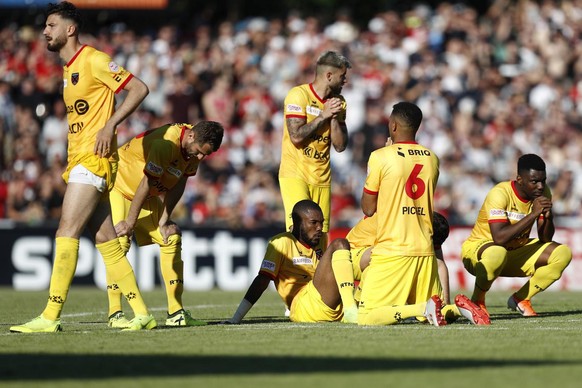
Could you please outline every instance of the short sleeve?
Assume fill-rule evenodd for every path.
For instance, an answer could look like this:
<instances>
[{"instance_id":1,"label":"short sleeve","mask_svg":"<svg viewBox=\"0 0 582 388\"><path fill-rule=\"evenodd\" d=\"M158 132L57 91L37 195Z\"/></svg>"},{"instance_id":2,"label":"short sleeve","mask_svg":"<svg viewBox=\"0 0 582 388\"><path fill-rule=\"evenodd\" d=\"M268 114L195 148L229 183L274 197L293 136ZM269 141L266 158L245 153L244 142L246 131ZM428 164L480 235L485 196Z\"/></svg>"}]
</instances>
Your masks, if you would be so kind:
<instances>
[{"instance_id":1,"label":"short sleeve","mask_svg":"<svg viewBox=\"0 0 582 388\"><path fill-rule=\"evenodd\" d=\"M308 99L302 89L298 87L293 87L289 92L286 97L284 101L284 118L290 118L294 117L297 118L307 118L306 108L308 104Z\"/></svg>"},{"instance_id":2,"label":"short sleeve","mask_svg":"<svg viewBox=\"0 0 582 388\"><path fill-rule=\"evenodd\" d=\"M382 167L378 156L378 152L374 151L370 156L368 163L368 171L364 187L364 192L376 195L379 191L380 184L382 175L381 168Z\"/></svg>"},{"instance_id":3,"label":"short sleeve","mask_svg":"<svg viewBox=\"0 0 582 388\"><path fill-rule=\"evenodd\" d=\"M285 244L289 239L284 237L276 236L269 241L265 254L264 258L261 264L259 272L265 274L271 278L276 279L278 275L282 265L284 258L283 252L287 251Z\"/></svg>"},{"instance_id":4,"label":"short sleeve","mask_svg":"<svg viewBox=\"0 0 582 388\"><path fill-rule=\"evenodd\" d=\"M106 54L99 51L95 51L90 60L93 74L96 78L110 89L117 93L122 90L127 83L133 76L131 73L115 62Z\"/></svg>"},{"instance_id":5,"label":"short sleeve","mask_svg":"<svg viewBox=\"0 0 582 388\"><path fill-rule=\"evenodd\" d=\"M485 213L486 213L488 223L508 222L507 212L509 204L509 200L504 190L494 187L488 194L484 202Z\"/></svg>"}]
</instances>

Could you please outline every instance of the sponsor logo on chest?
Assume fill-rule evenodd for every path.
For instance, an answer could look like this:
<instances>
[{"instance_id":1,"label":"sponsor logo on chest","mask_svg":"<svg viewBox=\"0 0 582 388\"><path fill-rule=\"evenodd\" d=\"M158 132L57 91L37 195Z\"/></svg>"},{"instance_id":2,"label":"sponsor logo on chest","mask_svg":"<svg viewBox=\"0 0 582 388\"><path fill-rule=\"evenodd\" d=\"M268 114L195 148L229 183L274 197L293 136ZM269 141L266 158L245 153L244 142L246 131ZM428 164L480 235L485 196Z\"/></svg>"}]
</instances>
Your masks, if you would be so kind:
<instances>
[{"instance_id":1,"label":"sponsor logo on chest","mask_svg":"<svg viewBox=\"0 0 582 388\"><path fill-rule=\"evenodd\" d=\"M313 261L311 258L302 256L298 256L300 257L293 257L292 259L293 265L297 266L300 265L313 265Z\"/></svg>"},{"instance_id":2,"label":"sponsor logo on chest","mask_svg":"<svg viewBox=\"0 0 582 388\"><path fill-rule=\"evenodd\" d=\"M307 106L306 109L306 113L308 113L310 115L317 116L321 113L321 109L317 108L319 107L311 106Z\"/></svg>"}]
</instances>

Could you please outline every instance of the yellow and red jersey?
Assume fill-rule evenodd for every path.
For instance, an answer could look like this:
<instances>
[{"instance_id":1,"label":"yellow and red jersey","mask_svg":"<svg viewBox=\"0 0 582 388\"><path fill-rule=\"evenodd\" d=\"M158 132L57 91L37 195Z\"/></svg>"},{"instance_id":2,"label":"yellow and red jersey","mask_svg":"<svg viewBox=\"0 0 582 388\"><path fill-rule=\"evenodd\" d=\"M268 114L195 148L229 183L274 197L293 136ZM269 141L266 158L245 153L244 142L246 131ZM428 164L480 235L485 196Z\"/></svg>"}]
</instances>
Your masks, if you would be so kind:
<instances>
[{"instance_id":1,"label":"yellow and red jersey","mask_svg":"<svg viewBox=\"0 0 582 388\"><path fill-rule=\"evenodd\" d=\"M373 195L377 195L377 223L376 242L373 252L373 256L391 257L396 256L423 256L434 255L432 236L433 231L432 224L433 199L439 173L439 159L431 150L414 142L402 142L378 149L372 153L368 162L368 173L365 183L364 191Z\"/></svg>"},{"instance_id":2,"label":"yellow and red jersey","mask_svg":"<svg viewBox=\"0 0 582 388\"><path fill-rule=\"evenodd\" d=\"M200 162L198 158L187 159L182 152L181 143L187 131L191 130L192 124L170 124L144 132L133 138L119 149L119 169L114 188L119 191L128 199L133 199L135 193L144 174L156 180L156 184L150 187L149 196L159 196L174 187L183 176L192 176L196 174Z\"/></svg>"},{"instance_id":3,"label":"yellow and red jersey","mask_svg":"<svg viewBox=\"0 0 582 388\"><path fill-rule=\"evenodd\" d=\"M268 276L274 281L277 291L287 306L290 306L293 299L297 294L308 282L312 280L318 263L325 249L327 241L323 237L316 248L312 248L307 246L298 241L292 233L288 232L284 232L272 237L269 242L259 272Z\"/></svg>"},{"instance_id":4,"label":"yellow and red jersey","mask_svg":"<svg viewBox=\"0 0 582 388\"><path fill-rule=\"evenodd\" d=\"M298 178L309 184L323 186L331 184L330 159L331 132L329 123L322 125L309 139L303 147L296 147L291 141L286 122L287 118L305 118L308 123L318 117L323 110L325 101L318 96L311 84L305 84L292 88L287 95L284 102L284 111L285 123L282 142L282 150L279 177L286 178ZM345 122L346 104L342 95L338 96L343 102L343 111L338 117L339 122Z\"/></svg>"},{"instance_id":5,"label":"yellow and red jersey","mask_svg":"<svg viewBox=\"0 0 582 388\"><path fill-rule=\"evenodd\" d=\"M348 233L346 237L350 244L350 248L353 249L374 246L375 244L377 232L377 214L375 214L371 217L365 217L360 220Z\"/></svg>"},{"instance_id":6,"label":"yellow and red jersey","mask_svg":"<svg viewBox=\"0 0 582 388\"><path fill-rule=\"evenodd\" d=\"M532 212L533 202L520 197L515 186L515 181L506 181L498 184L489 191L478 214L477 220L467 241L493 240L490 228L490 224L501 222L506 223L515 224ZM529 237L531 230L531 226L503 246L508 249L514 249L525 245L529 241ZM551 191L546 184L543 195L548 198L551 198Z\"/></svg>"},{"instance_id":7,"label":"yellow and red jersey","mask_svg":"<svg viewBox=\"0 0 582 388\"><path fill-rule=\"evenodd\" d=\"M93 155L97 132L102 129L109 118L113 115L115 106L115 94L121 91L133 75L122 67L116 64L108 55L85 44L64 67L63 76L63 97L66 105L69 128L68 139L68 165L73 166ZM99 167L83 164L90 170L98 175L103 176L102 171L93 171ZM111 145L111 150L117 150L117 140L115 136ZM117 161L117 153L114 151L109 160Z\"/></svg>"}]
</instances>

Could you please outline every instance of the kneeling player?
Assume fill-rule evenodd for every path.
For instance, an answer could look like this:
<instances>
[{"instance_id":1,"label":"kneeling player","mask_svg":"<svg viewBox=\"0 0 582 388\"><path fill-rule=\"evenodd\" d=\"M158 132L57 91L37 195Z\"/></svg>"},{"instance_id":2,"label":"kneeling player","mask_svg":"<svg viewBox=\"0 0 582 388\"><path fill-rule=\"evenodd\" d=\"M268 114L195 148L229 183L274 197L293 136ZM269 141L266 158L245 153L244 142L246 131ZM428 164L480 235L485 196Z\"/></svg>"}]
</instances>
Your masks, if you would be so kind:
<instances>
[{"instance_id":1,"label":"kneeling player","mask_svg":"<svg viewBox=\"0 0 582 388\"><path fill-rule=\"evenodd\" d=\"M442 309L442 313L449 324L461 316L467 317L472 323L486 325L490 323L488 318L480 311L463 295L458 295L455 299L455 304L450 304L450 292L448 268L444 259L444 255L442 249L442 245L449 235L450 229L447 219L441 214L437 212L433 212L433 243L437 260L439 278L442 286L442 299L445 304ZM350 231L346 237L350 244L352 258L354 277L354 281L359 281L356 291L355 299L358 300L363 282L362 274L369 264L372 250L375 240L377 224L376 219L376 215L365 218L358 222Z\"/></svg>"}]
</instances>

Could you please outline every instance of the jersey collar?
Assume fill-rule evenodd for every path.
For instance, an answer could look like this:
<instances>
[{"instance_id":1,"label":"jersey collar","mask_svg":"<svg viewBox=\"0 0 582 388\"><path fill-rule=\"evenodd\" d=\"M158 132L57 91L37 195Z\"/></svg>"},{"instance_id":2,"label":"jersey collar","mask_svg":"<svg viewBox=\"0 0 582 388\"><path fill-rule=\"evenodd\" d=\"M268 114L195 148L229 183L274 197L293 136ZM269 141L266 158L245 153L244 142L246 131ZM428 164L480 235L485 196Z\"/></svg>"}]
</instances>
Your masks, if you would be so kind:
<instances>
[{"instance_id":1,"label":"jersey collar","mask_svg":"<svg viewBox=\"0 0 582 388\"><path fill-rule=\"evenodd\" d=\"M309 87L311 91L314 95L319 101L320 102L323 104L325 101L322 99L321 98L314 89L312 83L311 84L310 82Z\"/></svg>"},{"instance_id":2,"label":"jersey collar","mask_svg":"<svg viewBox=\"0 0 582 388\"><path fill-rule=\"evenodd\" d=\"M87 47L87 45L85 44L81 46L81 47L69 61L66 65L68 68L80 54L85 47Z\"/></svg>"},{"instance_id":3,"label":"jersey collar","mask_svg":"<svg viewBox=\"0 0 582 388\"><path fill-rule=\"evenodd\" d=\"M515 185L516 182L515 181L511 181L511 186L514 193L519 200L524 203L528 203L531 202L525 199L520 196L517 189Z\"/></svg>"},{"instance_id":4,"label":"jersey collar","mask_svg":"<svg viewBox=\"0 0 582 388\"><path fill-rule=\"evenodd\" d=\"M415 141L401 141L400 142L396 142L393 144L419 144Z\"/></svg>"}]
</instances>

